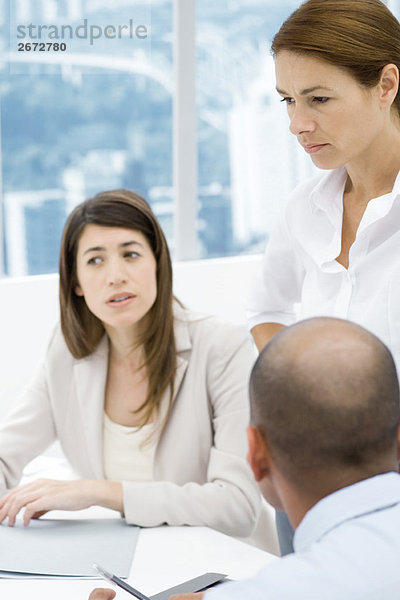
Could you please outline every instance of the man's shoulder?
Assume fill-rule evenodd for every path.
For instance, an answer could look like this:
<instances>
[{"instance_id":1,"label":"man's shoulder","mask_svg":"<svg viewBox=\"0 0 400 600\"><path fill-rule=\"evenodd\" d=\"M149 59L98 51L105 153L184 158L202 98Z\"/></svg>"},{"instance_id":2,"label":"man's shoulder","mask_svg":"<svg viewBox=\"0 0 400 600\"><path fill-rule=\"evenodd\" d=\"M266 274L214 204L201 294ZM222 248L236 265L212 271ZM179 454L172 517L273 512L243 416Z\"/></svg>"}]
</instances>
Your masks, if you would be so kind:
<instances>
[{"instance_id":1,"label":"man's shoulder","mask_svg":"<svg viewBox=\"0 0 400 600\"><path fill-rule=\"evenodd\" d=\"M400 572L397 566L400 547L399 541L397 551L390 552L388 548L382 555L374 545L368 548L362 543L357 544L357 527L355 525L353 543L349 546L332 544L329 538L315 544L308 551L291 554L270 563L252 578L224 586L212 593L207 594L205 600L266 600L286 600L291 597L300 600L320 599L329 600L353 600L357 598L372 600L383 598L387 600L398 600L400 585Z\"/></svg>"},{"instance_id":2,"label":"man's shoulder","mask_svg":"<svg viewBox=\"0 0 400 600\"><path fill-rule=\"evenodd\" d=\"M296 552L270 563L254 577L226 588L226 594L215 593L206 596L206 600L265 600L286 600L293 597L299 600L309 600L313 598L328 600L353 600L357 598L372 600L383 598L387 600L398 600L400 585L400 571L397 566L400 548L400 475L390 471L356 483L326 497L325 511L310 509L306 535L301 549L295 542ZM304 519L298 530L304 526Z\"/></svg>"}]
</instances>

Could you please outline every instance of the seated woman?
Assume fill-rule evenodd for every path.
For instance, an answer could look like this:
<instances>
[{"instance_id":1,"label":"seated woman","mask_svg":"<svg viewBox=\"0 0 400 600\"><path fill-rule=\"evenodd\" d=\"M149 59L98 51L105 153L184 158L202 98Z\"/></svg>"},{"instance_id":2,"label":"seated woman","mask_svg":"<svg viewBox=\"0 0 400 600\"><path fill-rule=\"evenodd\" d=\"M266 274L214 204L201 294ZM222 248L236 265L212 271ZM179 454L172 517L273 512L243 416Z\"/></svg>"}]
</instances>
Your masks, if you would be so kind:
<instances>
[{"instance_id":1,"label":"seated woman","mask_svg":"<svg viewBox=\"0 0 400 600\"><path fill-rule=\"evenodd\" d=\"M161 524L209 526L234 536L248 536L255 529L261 506L260 494L247 464L245 430L248 420L247 382L255 355L245 330L238 326L220 322L214 318L189 312L173 299L171 259L163 233L148 204L139 196L127 190L117 190L99 194L76 207L68 219L62 238L60 262L60 303L61 319L50 340L45 358L34 380L19 403L2 423L0 429L0 493L9 490L0 501L0 522L6 520L12 527L19 511L24 508L24 524L52 509L73 510L98 505L121 511L128 523L143 526L156 526ZM56 439L60 440L64 453L81 479L71 481L39 480L17 487L26 463L42 452Z\"/></svg>"}]
</instances>

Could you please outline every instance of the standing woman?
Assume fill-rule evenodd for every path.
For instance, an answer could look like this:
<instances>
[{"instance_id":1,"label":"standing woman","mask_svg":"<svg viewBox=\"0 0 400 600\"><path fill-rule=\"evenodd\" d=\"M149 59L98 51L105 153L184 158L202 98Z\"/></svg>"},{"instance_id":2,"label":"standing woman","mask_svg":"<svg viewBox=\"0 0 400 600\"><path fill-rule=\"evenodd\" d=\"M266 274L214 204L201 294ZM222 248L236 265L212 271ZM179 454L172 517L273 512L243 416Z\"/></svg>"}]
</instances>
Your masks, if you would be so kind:
<instances>
[{"instance_id":1,"label":"standing woman","mask_svg":"<svg viewBox=\"0 0 400 600\"><path fill-rule=\"evenodd\" d=\"M128 523L144 526L187 524L209 526L231 535L243 537L252 534L260 514L261 498L246 461L247 448L245 430L248 420L247 381L254 358L252 345L244 328L186 310L173 298L171 261L167 245L159 223L143 198L127 190L117 190L99 194L76 207L67 221L62 240L60 262L60 326L56 327L39 371L21 401L0 426L0 493L10 489L0 500L0 522L8 518L8 524L13 526L17 513L24 508L24 524L52 509L73 510L99 505L120 511ZM45 449L58 438L66 456L81 479L71 481L38 480L16 488L26 463Z\"/></svg>"},{"instance_id":2,"label":"standing woman","mask_svg":"<svg viewBox=\"0 0 400 600\"><path fill-rule=\"evenodd\" d=\"M255 342L260 350L281 329L299 319L321 315L349 319L369 329L389 346L399 369L400 365L400 107L399 80L400 58L400 24L381 0L308 0L289 17L274 38L272 48L275 59L277 90L287 106L291 131L322 173L298 186L289 199L269 243L251 290L248 305L248 319ZM289 552L291 543L278 514L278 529L283 553Z\"/></svg>"}]
</instances>

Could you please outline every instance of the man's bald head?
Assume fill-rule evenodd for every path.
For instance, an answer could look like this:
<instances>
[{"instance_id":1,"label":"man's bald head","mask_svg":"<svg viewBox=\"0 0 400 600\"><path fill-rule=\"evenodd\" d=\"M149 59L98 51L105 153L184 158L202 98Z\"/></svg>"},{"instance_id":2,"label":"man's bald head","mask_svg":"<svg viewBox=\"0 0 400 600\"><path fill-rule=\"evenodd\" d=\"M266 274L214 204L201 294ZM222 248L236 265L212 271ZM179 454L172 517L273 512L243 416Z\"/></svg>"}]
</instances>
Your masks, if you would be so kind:
<instances>
[{"instance_id":1,"label":"man's bald head","mask_svg":"<svg viewBox=\"0 0 400 600\"><path fill-rule=\"evenodd\" d=\"M262 431L272 455L283 474L295 485L306 486L328 472L360 471L368 477L380 471L388 456L393 456L396 451L399 416L399 385L393 359L387 347L369 332L351 322L332 318L317 318L304 321L283 330L273 338L260 355L253 369L250 386L252 424Z\"/></svg>"}]
</instances>

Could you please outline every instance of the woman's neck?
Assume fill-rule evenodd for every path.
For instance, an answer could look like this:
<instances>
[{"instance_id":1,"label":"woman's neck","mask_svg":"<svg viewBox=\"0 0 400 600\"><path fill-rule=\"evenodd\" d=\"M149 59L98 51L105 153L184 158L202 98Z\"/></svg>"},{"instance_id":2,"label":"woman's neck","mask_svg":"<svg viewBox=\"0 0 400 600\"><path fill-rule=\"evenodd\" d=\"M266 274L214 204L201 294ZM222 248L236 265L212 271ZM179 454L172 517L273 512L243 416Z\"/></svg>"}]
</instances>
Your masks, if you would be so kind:
<instances>
[{"instance_id":1,"label":"woman's neck","mask_svg":"<svg viewBox=\"0 0 400 600\"><path fill-rule=\"evenodd\" d=\"M381 196L392 191L397 176L400 170L400 124L398 127L392 125L387 134L381 136L379 140L367 155L346 165L348 176L345 188L345 194L349 194L359 202L363 202L367 203L370 199Z\"/></svg>"},{"instance_id":2,"label":"woman's neck","mask_svg":"<svg viewBox=\"0 0 400 600\"><path fill-rule=\"evenodd\" d=\"M105 328L108 336L110 345L109 360L122 366L125 364L135 371L139 369L143 365L144 355L143 346L139 345L139 334L136 327L120 329L112 328L106 326Z\"/></svg>"}]
</instances>

